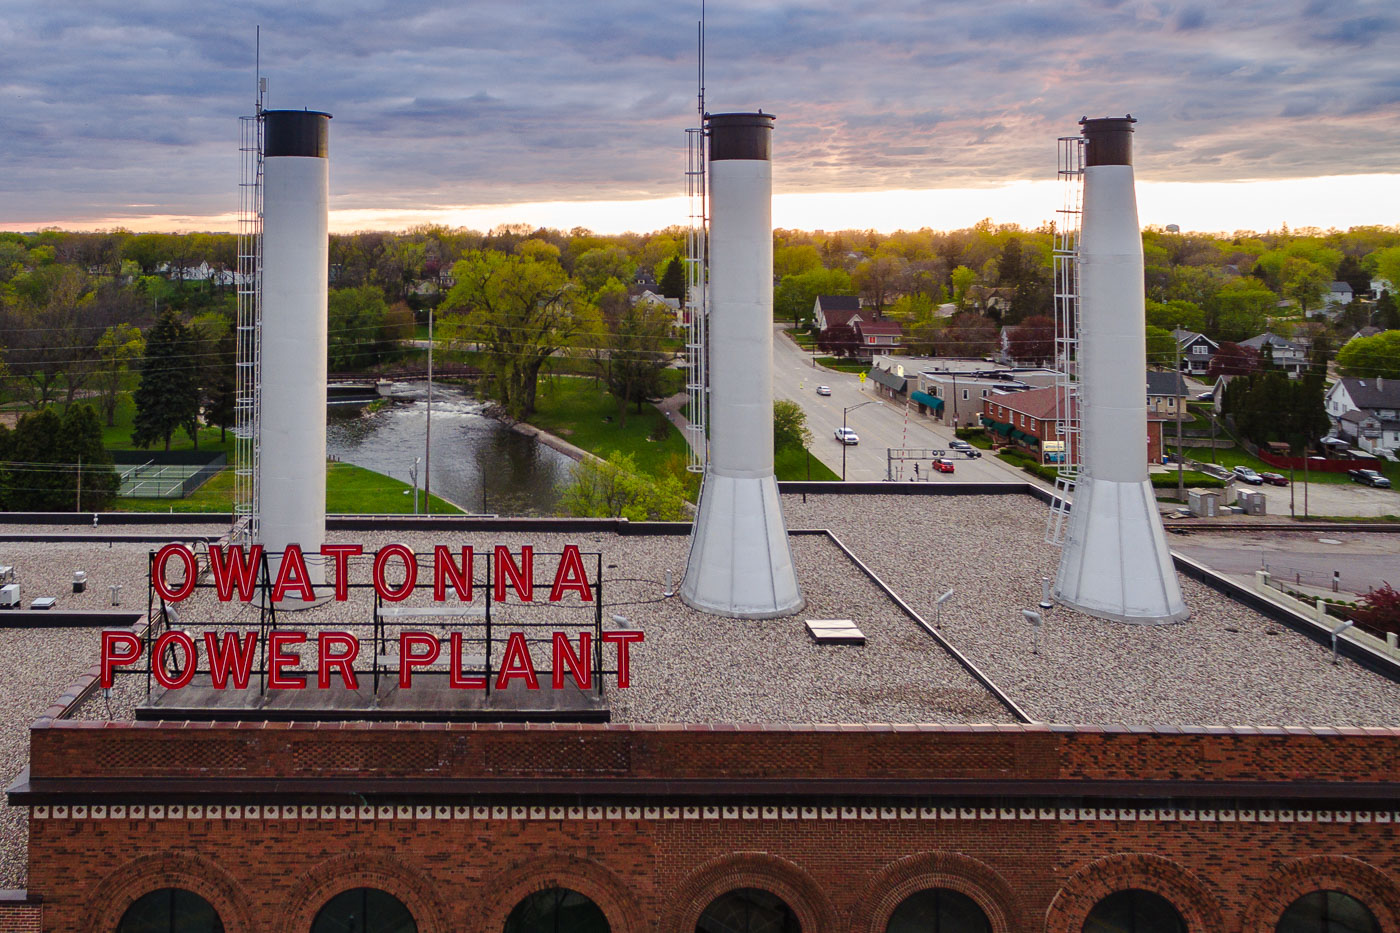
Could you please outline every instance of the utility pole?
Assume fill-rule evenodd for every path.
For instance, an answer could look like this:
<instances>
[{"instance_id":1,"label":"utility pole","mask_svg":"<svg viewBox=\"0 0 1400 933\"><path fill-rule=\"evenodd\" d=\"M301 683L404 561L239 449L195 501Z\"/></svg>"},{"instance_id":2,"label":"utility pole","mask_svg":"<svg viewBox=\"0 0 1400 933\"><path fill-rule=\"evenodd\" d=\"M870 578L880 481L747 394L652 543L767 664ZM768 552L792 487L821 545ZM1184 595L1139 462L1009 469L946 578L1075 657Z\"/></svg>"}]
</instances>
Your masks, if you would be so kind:
<instances>
[{"instance_id":1,"label":"utility pole","mask_svg":"<svg viewBox=\"0 0 1400 933\"><path fill-rule=\"evenodd\" d=\"M1178 466L1178 502L1184 502L1186 498L1184 491L1184 450L1182 442L1182 416L1185 403L1184 380L1181 374L1181 341L1173 336L1173 344L1175 349L1173 394L1176 399L1176 459ZM1177 330L1182 330L1179 323Z\"/></svg>"}]
</instances>

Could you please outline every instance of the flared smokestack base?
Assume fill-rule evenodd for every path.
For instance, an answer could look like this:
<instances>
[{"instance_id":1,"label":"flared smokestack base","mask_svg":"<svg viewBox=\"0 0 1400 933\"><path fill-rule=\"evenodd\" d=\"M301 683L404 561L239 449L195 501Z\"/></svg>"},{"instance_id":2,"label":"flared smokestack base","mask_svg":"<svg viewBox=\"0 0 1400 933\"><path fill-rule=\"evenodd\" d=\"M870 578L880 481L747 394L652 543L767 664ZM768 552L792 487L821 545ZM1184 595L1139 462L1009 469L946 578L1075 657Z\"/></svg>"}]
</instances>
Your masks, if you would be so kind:
<instances>
[{"instance_id":1,"label":"flared smokestack base","mask_svg":"<svg viewBox=\"0 0 1400 933\"><path fill-rule=\"evenodd\" d=\"M806 605L797 583L775 477L737 478L710 473L706 478L692 535L686 573L680 589L681 600L688 606L707 613L741 619L767 619L797 614Z\"/></svg>"},{"instance_id":2,"label":"flared smokestack base","mask_svg":"<svg viewBox=\"0 0 1400 933\"><path fill-rule=\"evenodd\" d=\"M1184 621L1188 614L1170 557L1150 481L1116 482L1082 476L1076 485L1069 527L1056 580L1055 597L1061 604L1091 616L1136 624L1164 624Z\"/></svg>"}]
</instances>

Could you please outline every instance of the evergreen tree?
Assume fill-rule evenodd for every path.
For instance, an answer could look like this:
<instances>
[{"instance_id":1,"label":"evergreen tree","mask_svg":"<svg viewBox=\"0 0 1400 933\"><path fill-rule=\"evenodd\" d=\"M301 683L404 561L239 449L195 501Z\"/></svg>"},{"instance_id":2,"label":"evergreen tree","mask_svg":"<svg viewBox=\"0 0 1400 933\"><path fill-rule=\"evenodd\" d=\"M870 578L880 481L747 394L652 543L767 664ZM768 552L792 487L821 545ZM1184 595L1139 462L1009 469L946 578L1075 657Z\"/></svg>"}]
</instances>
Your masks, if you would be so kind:
<instances>
[{"instance_id":1,"label":"evergreen tree","mask_svg":"<svg viewBox=\"0 0 1400 933\"><path fill-rule=\"evenodd\" d=\"M1394 298L1389 291L1385 289L1376 303L1374 314L1374 325L1384 330L1400 329L1400 311Z\"/></svg>"},{"instance_id":2,"label":"evergreen tree","mask_svg":"<svg viewBox=\"0 0 1400 933\"><path fill-rule=\"evenodd\" d=\"M676 255L668 263L664 270L659 284L663 297L684 300L685 296L685 277L684 262L680 256Z\"/></svg>"},{"instance_id":3,"label":"evergreen tree","mask_svg":"<svg viewBox=\"0 0 1400 933\"><path fill-rule=\"evenodd\" d=\"M236 398L236 334L231 330L222 335L214 345L213 356L207 359L213 362L205 371L201 380L201 398L207 423L220 426L220 443L226 441L226 429L234 425Z\"/></svg>"},{"instance_id":4,"label":"evergreen tree","mask_svg":"<svg viewBox=\"0 0 1400 933\"><path fill-rule=\"evenodd\" d=\"M120 486L120 479L114 468L111 453L104 447L101 418L90 405L83 404L70 407L63 417L61 431L57 439L55 458L60 462L73 465L64 489L65 494L72 490L71 496L65 495L65 501L54 506L58 510L100 511L106 508L115 497Z\"/></svg>"},{"instance_id":5,"label":"evergreen tree","mask_svg":"<svg viewBox=\"0 0 1400 933\"><path fill-rule=\"evenodd\" d=\"M197 368L191 353L192 340L188 328L173 311L164 311L148 335L142 366L141 381L134 395L136 411L131 442L139 447L148 447L160 440L164 442L164 449L168 451L174 430L183 428L193 435L196 429L200 400Z\"/></svg>"}]
</instances>

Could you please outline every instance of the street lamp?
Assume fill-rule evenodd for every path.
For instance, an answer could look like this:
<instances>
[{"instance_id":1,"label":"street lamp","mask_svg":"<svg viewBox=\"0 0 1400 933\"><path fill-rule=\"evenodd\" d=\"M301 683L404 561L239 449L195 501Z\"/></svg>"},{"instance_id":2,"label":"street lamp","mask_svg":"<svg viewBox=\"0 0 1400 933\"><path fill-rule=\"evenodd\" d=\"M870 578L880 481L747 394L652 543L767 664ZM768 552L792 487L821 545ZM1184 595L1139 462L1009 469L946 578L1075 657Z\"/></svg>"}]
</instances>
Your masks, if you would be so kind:
<instances>
[{"instance_id":1,"label":"street lamp","mask_svg":"<svg viewBox=\"0 0 1400 933\"><path fill-rule=\"evenodd\" d=\"M845 437L847 426L847 416L849 412L869 404L883 405L880 400L868 400L866 401L843 409L842 444L842 472L841 476L843 483L846 479L846 461L848 444Z\"/></svg>"}]
</instances>

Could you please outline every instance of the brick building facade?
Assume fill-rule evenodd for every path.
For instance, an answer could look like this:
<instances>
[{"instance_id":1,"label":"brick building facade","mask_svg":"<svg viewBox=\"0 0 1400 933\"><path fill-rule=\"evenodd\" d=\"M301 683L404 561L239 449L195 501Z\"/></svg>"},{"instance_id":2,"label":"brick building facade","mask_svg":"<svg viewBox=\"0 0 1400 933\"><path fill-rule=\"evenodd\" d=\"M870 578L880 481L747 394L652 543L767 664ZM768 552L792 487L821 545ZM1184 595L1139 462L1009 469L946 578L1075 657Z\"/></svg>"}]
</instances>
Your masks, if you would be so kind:
<instances>
[{"instance_id":1,"label":"brick building facade","mask_svg":"<svg viewBox=\"0 0 1400 933\"><path fill-rule=\"evenodd\" d=\"M1045 441L1063 441L1057 429L1056 388L1041 388L1028 391L994 394L982 400L982 424L995 434L1026 447L1040 455ZM1161 463L1163 455L1163 424L1169 416L1149 409L1147 413L1147 446L1149 463ZM1072 462L1078 462L1077 438L1071 435L1069 457Z\"/></svg>"},{"instance_id":2,"label":"brick building facade","mask_svg":"<svg viewBox=\"0 0 1400 933\"><path fill-rule=\"evenodd\" d=\"M31 731L31 771L11 792L12 802L30 807L29 898L40 901L45 931L112 931L138 897L164 887L194 891L217 910L227 933L307 931L324 903L342 891L364 887L387 891L409 908L420 933L500 931L514 907L533 892L561 886L589 897L617 933L694 930L708 903L734 888L760 888L786 901L803 931L883 931L906 896L933 887L962 893L978 904L993 931L1080 931L1095 904L1116 890L1150 891L1169 900L1191 931L1271 931L1287 906L1313 890L1339 891L1363 903L1384 930L1400 930L1400 810L1392 791L1400 776L1396 729L856 725L830 726L340 723L91 723L44 719ZM18 913L0 908L0 929L31 929Z\"/></svg>"}]
</instances>

